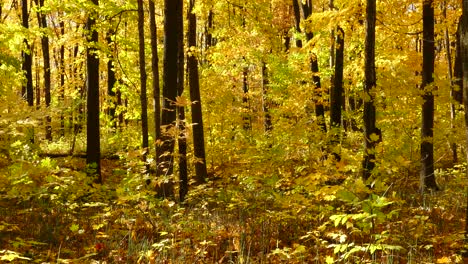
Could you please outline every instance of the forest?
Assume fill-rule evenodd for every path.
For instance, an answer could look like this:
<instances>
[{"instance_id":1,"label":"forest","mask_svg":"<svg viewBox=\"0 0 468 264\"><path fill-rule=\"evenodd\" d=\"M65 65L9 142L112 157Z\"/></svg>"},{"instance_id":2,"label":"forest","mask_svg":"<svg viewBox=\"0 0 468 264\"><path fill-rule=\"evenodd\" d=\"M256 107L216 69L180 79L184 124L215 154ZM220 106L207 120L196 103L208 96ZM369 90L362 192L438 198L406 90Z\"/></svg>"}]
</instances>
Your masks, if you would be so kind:
<instances>
[{"instance_id":1,"label":"forest","mask_svg":"<svg viewBox=\"0 0 468 264\"><path fill-rule=\"evenodd\" d=\"M468 263L468 111L468 11L468 0L95 0L0 0L0 263L438 263Z\"/></svg>"}]
</instances>

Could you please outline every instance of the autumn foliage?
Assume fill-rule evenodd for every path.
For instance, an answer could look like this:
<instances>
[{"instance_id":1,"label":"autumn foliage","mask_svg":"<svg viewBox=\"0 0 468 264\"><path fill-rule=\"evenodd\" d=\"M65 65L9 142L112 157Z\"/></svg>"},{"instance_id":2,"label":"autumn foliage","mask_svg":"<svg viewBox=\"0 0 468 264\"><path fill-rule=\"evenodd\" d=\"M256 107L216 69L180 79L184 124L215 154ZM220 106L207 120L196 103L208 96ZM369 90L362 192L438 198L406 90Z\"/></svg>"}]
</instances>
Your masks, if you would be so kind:
<instances>
[{"instance_id":1,"label":"autumn foliage","mask_svg":"<svg viewBox=\"0 0 468 264\"><path fill-rule=\"evenodd\" d=\"M376 1L375 40L375 83L366 83L366 54L367 0L246 0L114 1L28 1L28 28L24 24L23 1L0 1L0 263L21 263L466 263L467 248L465 232L467 199L466 140L464 117L460 28L462 0L434 0L434 72L431 82L423 82L423 1ZM421 143L434 145L433 169L438 188L421 188ZM429 93L434 97L433 137L421 137L422 108ZM167 2L171 10L182 11L182 22L168 31ZM93 102L94 119L99 135L90 142L89 102ZM367 126L363 112L373 103L375 124ZM97 63L97 80L90 82L90 60ZM342 92L332 100L330 91L340 83ZM363 160L374 164L363 179ZM332 123L331 108L341 111L338 121ZM30 81L25 62L28 54L32 57ZM336 70L338 52L343 52L341 72ZM99 154L98 162L90 161L89 150ZM180 177L186 162L188 178ZM97 97L90 101L90 88Z\"/></svg>"}]
</instances>

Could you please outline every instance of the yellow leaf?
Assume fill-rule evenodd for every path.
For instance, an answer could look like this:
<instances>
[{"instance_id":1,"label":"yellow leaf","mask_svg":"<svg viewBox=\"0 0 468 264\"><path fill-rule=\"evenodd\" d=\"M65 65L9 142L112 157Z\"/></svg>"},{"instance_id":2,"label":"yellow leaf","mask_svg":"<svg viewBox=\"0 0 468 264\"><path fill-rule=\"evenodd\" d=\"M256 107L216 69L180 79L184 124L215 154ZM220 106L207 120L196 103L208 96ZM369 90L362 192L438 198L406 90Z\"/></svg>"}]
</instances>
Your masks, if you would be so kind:
<instances>
[{"instance_id":1,"label":"yellow leaf","mask_svg":"<svg viewBox=\"0 0 468 264\"><path fill-rule=\"evenodd\" d=\"M436 263L452 263L451 259L448 257L441 257L443 258L438 258Z\"/></svg>"}]
</instances>

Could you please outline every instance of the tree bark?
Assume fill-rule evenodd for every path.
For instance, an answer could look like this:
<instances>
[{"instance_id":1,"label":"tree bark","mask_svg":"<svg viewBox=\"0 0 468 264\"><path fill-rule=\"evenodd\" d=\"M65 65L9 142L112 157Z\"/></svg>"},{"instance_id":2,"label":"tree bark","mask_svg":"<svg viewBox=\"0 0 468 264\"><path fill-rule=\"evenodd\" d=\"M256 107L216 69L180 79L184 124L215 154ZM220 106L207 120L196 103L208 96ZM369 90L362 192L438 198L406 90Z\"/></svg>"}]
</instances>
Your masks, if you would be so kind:
<instances>
[{"instance_id":1,"label":"tree bark","mask_svg":"<svg viewBox=\"0 0 468 264\"><path fill-rule=\"evenodd\" d=\"M46 32L42 32L41 39L41 44L42 50L44 71L43 75L44 81L44 89L45 103L47 108L51 107L50 106L51 98L51 75L50 62L49 43L49 39ZM43 29L47 29L47 20L45 14L41 13L44 11L42 9L44 5L44 0L35 0L36 5L40 8L37 14L38 21L39 27ZM46 117L46 130L45 136L48 141L52 141L52 135L51 118L48 114Z\"/></svg>"},{"instance_id":2,"label":"tree bark","mask_svg":"<svg viewBox=\"0 0 468 264\"><path fill-rule=\"evenodd\" d=\"M137 0L138 8L138 15L139 49L139 60L140 82L140 93L141 115L142 143L143 155L143 160L146 165L147 159L147 154L149 145L148 138L148 127L147 104L147 78L145 56L145 51L144 28L144 21L143 0Z\"/></svg>"},{"instance_id":3,"label":"tree bark","mask_svg":"<svg viewBox=\"0 0 468 264\"><path fill-rule=\"evenodd\" d=\"M65 63L65 46L63 43L60 47L60 56L59 60L60 70L60 99L61 105L63 105L65 101L65 68L66 70ZM60 136L63 137L65 136L65 118L62 110L60 114ZM60 29L62 38L65 34L65 26L63 21L61 21L60 24Z\"/></svg>"},{"instance_id":4,"label":"tree bark","mask_svg":"<svg viewBox=\"0 0 468 264\"><path fill-rule=\"evenodd\" d=\"M336 36L335 65L333 83L332 88L330 92L330 122L332 137L331 143L334 145L338 145L341 132L342 107L343 105L343 78L344 56L344 31L339 27L337 27ZM341 157L337 149L332 153L336 160L340 160Z\"/></svg>"},{"instance_id":5,"label":"tree bark","mask_svg":"<svg viewBox=\"0 0 468 264\"><path fill-rule=\"evenodd\" d=\"M376 126L376 109L374 103L374 94L373 90L376 86L375 55L375 34L376 12L376 0L367 0L366 15L366 29L365 52L365 65L364 104L364 111L363 115L364 127L364 141L365 147L364 151L363 172L362 177L364 181L368 180L371 176L372 172L375 167L375 146L378 141L372 135L381 136Z\"/></svg>"},{"instance_id":6,"label":"tree bark","mask_svg":"<svg viewBox=\"0 0 468 264\"><path fill-rule=\"evenodd\" d=\"M196 53L192 52L188 54L187 64L189 79L191 106L191 114L193 126L192 125L195 162L195 170L197 183L201 184L205 182L207 177L206 157L205 150L202 109L200 90L198 66L198 60ZM195 4L195 0L190 0L188 31L188 45L191 50L197 47L196 39L197 35L196 27L197 23L196 15L192 11Z\"/></svg>"},{"instance_id":7,"label":"tree bark","mask_svg":"<svg viewBox=\"0 0 468 264\"><path fill-rule=\"evenodd\" d=\"M422 118L421 133L421 161L420 184L420 189L422 193L426 187L431 189L438 190L438 187L435 180L434 167L433 129L434 125L434 97L431 86L433 82L435 52L434 39L434 13L433 0L423 0L423 56L422 79L421 89L423 92Z\"/></svg>"},{"instance_id":8,"label":"tree bark","mask_svg":"<svg viewBox=\"0 0 468 264\"><path fill-rule=\"evenodd\" d=\"M151 49L152 57L151 61L152 67L152 76L153 104L155 128L155 153L156 167L159 163L159 158L161 154L159 145L161 140L161 114L160 87L159 68L158 63L159 59L158 54L157 28L155 14L155 5L153 0L149 0L149 5L150 26L151 42Z\"/></svg>"},{"instance_id":9,"label":"tree bark","mask_svg":"<svg viewBox=\"0 0 468 264\"><path fill-rule=\"evenodd\" d=\"M463 100L465 109L468 109L468 0L463 0L462 5L462 16L460 20L461 28L460 36L461 58L462 63L463 95ZM465 224L465 244L468 244L468 187L467 190L467 196L466 194L467 199L466 203L467 207L466 209ZM467 140L467 146L468 144L468 113L466 110L464 115L465 123L465 129ZM468 252L463 255L468 256ZM468 174L468 170L466 170L467 176ZM467 159L468 157L468 151L467 153Z\"/></svg>"},{"instance_id":10,"label":"tree bark","mask_svg":"<svg viewBox=\"0 0 468 264\"><path fill-rule=\"evenodd\" d=\"M262 106L264 117L264 132L269 133L273 128L270 112L269 114L269 102L268 98L269 80L267 64L264 62L262 62Z\"/></svg>"},{"instance_id":11,"label":"tree bark","mask_svg":"<svg viewBox=\"0 0 468 264\"><path fill-rule=\"evenodd\" d=\"M111 53L109 56L107 64L107 78L108 76L107 83L107 94L109 98L108 100L109 104L109 116L111 125L113 128L117 128L117 121L115 117L116 109L116 93L114 89L115 85L117 81L115 74L114 59L114 54L113 56L114 48L111 46L114 45L113 38L115 34L112 29L107 34L106 40L109 47Z\"/></svg>"},{"instance_id":12,"label":"tree bark","mask_svg":"<svg viewBox=\"0 0 468 264\"><path fill-rule=\"evenodd\" d=\"M446 53L447 63L447 71L450 84L450 92L451 100L450 105L451 121L450 125L451 133L455 130L455 125L456 111L454 93L455 95L455 90L453 77L452 64L452 55L451 51L449 31L447 25L444 30L444 36ZM458 161L457 144L454 142L450 142L450 146L452 153L452 161L455 165ZM447 17L447 4L444 0L442 4L443 11L442 9L443 16L446 21Z\"/></svg>"},{"instance_id":13,"label":"tree bark","mask_svg":"<svg viewBox=\"0 0 468 264\"><path fill-rule=\"evenodd\" d=\"M188 179L187 156L187 146L185 116L185 105L177 105L178 121L178 140L179 162L179 198L180 202L183 202L188 192ZM184 44L184 36L183 19L179 19L177 26L179 34L178 37L178 62L177 85L177 95L180 99L183 94L184 88ZM178 6L178 13L183 14L183 1L182 4Z\"/></svg>"},{"instance_id":14,"label":"tree bark","mask_svg":"<svg viewBox=\"0 0 468 264\"><path fill-rule=\"evenodd\" d=\"M87 22L88 37L87 58L87 90L88 88L87 97L87 157L86 162L88 175L97 183L102 183L100 163L100 146L99 107L99 58L98 58L96 45L98 41L98 33L94 27L96 22L95 18L96 14L89 14ZM94 5L98 6L98 0L91 0Z\"/></svg>"},{"instance_id":15,"label":"tree bark","mask_svg":"<svg viewBox=\"0 0 468 264\"><path fill-rule=\"evenodd\" d=\"M34 106L34 99L32 69L32 53L31 48L27 39L24 39L23 44L24 42L24 48L22 52L23 60L22 65L22 69L25 73L26 77L26 82L22 88L22 95L24 99L25 97L28 103L28 106ZM22 25L25 29L29 29L28 0L22 0Z\"/></svg>"},{"instance_id":16,"label":"tree bark","mask_svg":"<svg viewBox=\"0 0 468 264\"><path fill-rule=\"evenodd\" d=\"M178 42L179 34L183 33L178 31L178 28L174 29L174 25L177 25L182 18L181 8L182 4L182 0L165 0L164 25L164 39L163 80L163 101L161 122L162 130L162 135L161 156L158 168L158 175L164 175L169 176L173 174L173 156L175 140L174 133L176 118L176 108L175 104L177 93L178 64L179 50ZM167 184L160 185L158 190L159 196L166 197L173 197L173 183L170 179Z\"/></svg>"},{"instance_id":17,"label":"tree bark","mask_svg":"<svg viewBox=\"0 0 468 264\"><path fill-rule=\"evenodd\" d=\"M292 0L293 4L294 15L295 19L295 26L296 32L301 33L300 23L301 17L299 3L300 0ZM302 40L298 38L294 38L296 39L296 47L301 48L302 48Z\"/></svg>"}]
</instances>

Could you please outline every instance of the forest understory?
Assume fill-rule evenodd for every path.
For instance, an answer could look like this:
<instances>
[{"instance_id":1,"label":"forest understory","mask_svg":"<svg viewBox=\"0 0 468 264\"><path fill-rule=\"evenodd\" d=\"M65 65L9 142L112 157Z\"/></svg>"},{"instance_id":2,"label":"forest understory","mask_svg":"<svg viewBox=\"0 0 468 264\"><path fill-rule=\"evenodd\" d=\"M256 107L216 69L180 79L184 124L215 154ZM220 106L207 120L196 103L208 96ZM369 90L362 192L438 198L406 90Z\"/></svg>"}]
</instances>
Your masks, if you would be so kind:
<instances>
[{"instance_id":1,"label":"forest understory","mask_svg":"<svg viewBox=\"0 0 468 264\"><path fill-rule=\"evenodd\" d=\"M298 145L289 154L293 158L284 158L280 152L285 146L273 144L268 150L247 140L241 151L235 151L222 162L209 167L210 180L202 185L191 184L189 194L183 203L168 199L160 199L145 180L153 176L144 173L145 169L140 151L104 152L101 166L104 183L100 185L90 184L85 171L85 159L79 156L49 157L38 149L28 149L26 145L20 146L7 157L3 155L0 182L0 256L3 261L18 263L463 263L465 199L464 184L466 177L463 165L443 166L437 171L437 178L442 190L437 192L418 193L417 161L398 161L393 171L387 171L384 180L375 179L371 190L360 179L359 169L360 165L352 150L361 147L350 140L343 145L341 162L305 154L314 146ZM48 145L48 153L66 153L65 149Z\"/></svg>"}]
</instances>

